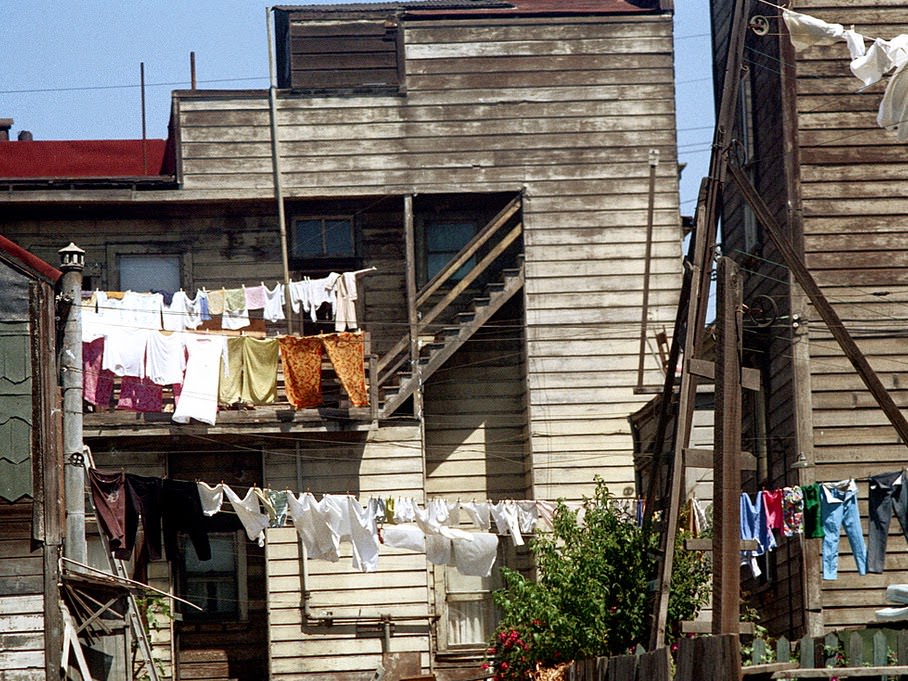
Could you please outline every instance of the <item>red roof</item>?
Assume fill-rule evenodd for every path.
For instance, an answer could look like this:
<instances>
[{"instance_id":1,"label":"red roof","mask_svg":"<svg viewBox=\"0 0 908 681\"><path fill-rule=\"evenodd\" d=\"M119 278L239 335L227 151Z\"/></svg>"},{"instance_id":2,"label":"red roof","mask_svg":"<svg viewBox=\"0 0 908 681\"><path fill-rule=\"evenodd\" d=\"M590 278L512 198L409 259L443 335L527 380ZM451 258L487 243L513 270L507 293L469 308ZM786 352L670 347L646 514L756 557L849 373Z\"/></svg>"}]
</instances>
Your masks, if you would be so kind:
<instances>
[{"instance_id":1,"label":"red roof","mask_svg":"<svg viewBox=\"0 0 908 681\"><path fill-rule=\"evenodd\" d=\"M52 282L56 282L62 275L62 272L5 237L0 236L0 251L18 261L22 265L47 278Z\"/></svg>"},{"instance_id":2,"label":"red roof","mask_svg":"<svg viewBox=\"0 0 908 681\"><path fill-rule=\"evenodd\" d=\"M0 141L0 178L11 179L34 178L121 178L169 176L173 174L172 161L167 153L167 141L162 139L141 140L78 140L56 141Z\"/></svg>"}]
</instances>

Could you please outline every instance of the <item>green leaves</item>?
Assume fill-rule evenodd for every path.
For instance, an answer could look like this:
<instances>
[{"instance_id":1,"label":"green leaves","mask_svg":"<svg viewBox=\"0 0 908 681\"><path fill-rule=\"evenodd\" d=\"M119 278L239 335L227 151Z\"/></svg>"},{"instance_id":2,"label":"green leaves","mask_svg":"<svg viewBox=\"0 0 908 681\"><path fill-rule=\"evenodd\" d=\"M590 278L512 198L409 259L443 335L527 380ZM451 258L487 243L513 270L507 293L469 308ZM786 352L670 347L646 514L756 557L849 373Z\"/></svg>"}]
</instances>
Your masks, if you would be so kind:
<instances>
[{"instance_id":1,"label":"green leaves","mask_svg":"<svg viewBox=\"0 0 908 681\"><path fill-rule=\"evenodd\" d=\"M489 648L489 658L495 681L507 681L530 678L537 665L547 669L567 660L626 653L647 638L649 595L646 586L656 573L650 550L657 545L657 537L645 534L628 514L623 512L601 479L597 478L595 495L584 500L582 523L577 522L578 513L560 502L555 512L552 533L537 533L530 545L536 559L538 577L535 581L507 568L502 568L505 587L493 596L503 615ZM669 618L674 622L693 617L708 598L709 564L702 555L684 550L679 536L669 606Z\"/></svg>"}]
</instances>

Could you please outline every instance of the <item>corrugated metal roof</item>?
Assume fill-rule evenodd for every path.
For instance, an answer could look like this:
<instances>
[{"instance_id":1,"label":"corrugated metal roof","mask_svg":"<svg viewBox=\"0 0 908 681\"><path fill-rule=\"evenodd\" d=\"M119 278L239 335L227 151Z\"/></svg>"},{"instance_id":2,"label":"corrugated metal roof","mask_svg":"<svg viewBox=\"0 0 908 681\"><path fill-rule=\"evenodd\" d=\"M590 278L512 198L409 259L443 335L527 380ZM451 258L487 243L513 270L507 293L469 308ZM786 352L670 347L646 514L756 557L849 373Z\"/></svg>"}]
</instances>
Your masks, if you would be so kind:
<instances>
[{"instance_id":1,"label":"corrugated metal roof","mask_svg":"<svg viewBox=\"0 0 908 681\"><path fill-rule=\"evenodd\" d=\"M513 0L509 2L496 0L414 0L395 3L385 2L318 5L281 5L273 9L289 12L300 12L309 15L355 12L383 12L396 11L417 16L431 16L436 14L455 15L550 14L617 14L650 12L660 9L660 0Z\"/></svg>"}]
</instances>

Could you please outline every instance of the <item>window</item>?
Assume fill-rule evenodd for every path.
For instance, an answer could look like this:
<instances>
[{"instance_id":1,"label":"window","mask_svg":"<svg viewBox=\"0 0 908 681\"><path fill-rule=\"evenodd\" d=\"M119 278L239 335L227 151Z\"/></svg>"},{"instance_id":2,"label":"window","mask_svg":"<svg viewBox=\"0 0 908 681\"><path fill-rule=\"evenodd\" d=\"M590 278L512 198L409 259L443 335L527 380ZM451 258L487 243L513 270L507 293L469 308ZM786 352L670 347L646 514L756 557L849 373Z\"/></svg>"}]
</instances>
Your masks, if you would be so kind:
<instances>
[{"instance_id":1,"label":"window","mask_svg":"<svg viewBox=\"0 0 908 681\"><path fill-rule=\"evenodd\" d=\"M355 249L354 226L352 217L335 217L305 217L294 219L291 240L291 257L298 260L325 258L349 258L355 256Z\"/></svg>"},{"instance_id":2,"label":"window","mask_svg":"<svg viewBox=\"0 0 908 681\"><path fill-rule=\"evenodd\" d=\"M530 556L528 546L517 547L508 539L502 537L499 543L497 559L489 577L465 576L451 566L434 566L436 606L440 616L438 624L438 650L443 653L472 654L478 655L484 652L499 620L501 613L494 603L492 594L504 586L501 576L500 566L516 569L529 567Z\"/></svg>"},{"instance_id":3,"label":"window","mask_svg":"<svg viewBox=\"0 0 908 681\"><path fill-rule=\"evenodd\" d=\"M459 221L457 222L435 222L426 224L426 276L425 281L429 281L445 268L448 264L476 234L476 223L469 221ZM452 275L451 281L459 281L475 265L475 255Z\"/></svg>"},{"instance_id":4,"label":"window","mask_svg":"<svg viewBox=\"0 0 908 681\"><path fill-rule=\"evenodd\" d=\"M118 255L119 290L143 292L153 290L176 291L182 287L181 278L181 266L180 255Z\"/></svg>"},{"instance_id":5,"label":"window","mask_svg":"<svg viewBox=\"0 0 908 681\"><path fill-rule=\"evenodd\" d=\"M199 560L192 543L185 535L181 535L180 596L201 607L203 611L188 607L183 608L184 619L213 619L245 621L248 617L247 604L245 537L240 531L209 533L212 556L207 562Z\"/></svg>"},{"instance_id":6,"label":"window","mask_svg":"<svg viewBox=\"0 0 908 681\"><path fill-rule=\"evenodd\" d=\"M501 586L500 580L493 576L499 573L497 568L493 568L493 575L487 578L461 575L454 567L445 567L445 575L446 645L447 649L484 647L490 639L498 618L498 614L492 600L492 592Z\"/></svg>"}]
</instances>

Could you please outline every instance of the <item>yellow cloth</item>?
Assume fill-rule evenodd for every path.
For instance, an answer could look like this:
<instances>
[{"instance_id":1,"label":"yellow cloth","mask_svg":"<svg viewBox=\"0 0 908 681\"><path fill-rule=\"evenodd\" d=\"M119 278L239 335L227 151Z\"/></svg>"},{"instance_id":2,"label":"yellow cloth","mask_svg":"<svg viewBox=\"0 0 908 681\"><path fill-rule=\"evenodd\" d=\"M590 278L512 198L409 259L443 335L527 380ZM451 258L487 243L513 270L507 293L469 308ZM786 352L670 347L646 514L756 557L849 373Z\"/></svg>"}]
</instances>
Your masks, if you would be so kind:
<instances>
[{"instance_id":1,"label":"yellow cloth","mask_svg":"<svg viewBox=\"0 0 908 681\"><path fill-rule=\"evenodd\" d=\"M245 291L241 288L236 288L234 289L227 289L225 292L224 307L226 311L236 312L246 309Z\"/></svg>"},{"instance_id":2,"label":"yellow cloth","mask_svg":"<svg viewBox=\"0 0 908 681\"><path fill-rule=\"evenodd\" d=\"M208 292L208 299L209 313L212 315L219 315L223 314L225 306L225 292L223 288L222 290Z\"/></svg>"},{"instance_id":3,"label":"yellow cloth","mask_svg":"<svg viewBox=\"0 0 908 681\"><path fill-rule=\"evenodd\" d=\"M272 403L276 400L277 388L277 373L279 358L279 345L277 339L260 339L246 336L241 338L245 341L243 348L244 377L242 389L242 398L245 403L260 404Z\"/></svg>"},{"instance_id":4,"label":"yellow cloth","mask_svg":"<svg viewBox=\"0 0 908 681\"><path fill-rule=\"evenodd\" d=\"M219 404L230 405L238 403L262 405L275 402L277 392L277 372L279 356L279 348L277 339L260 339L247 336L237 336L227 338L228 352L227 366L228 372L224 373L222 360L219 388Z\"/></svg>"},{"instance_id":5,"label":"yellow cloth","mask_svg":"<svg viewBox=\"0 0 908 681\"><path fill-rule=\"evenodd\" d=\"M225 371L223 356L221 362L221 371L219 375L219 404L226 405L236 404L242 400L242 391L244 375L243 367L244 359L245 336L227 337L227 366Z\"/></svg>"}]
</instances>

